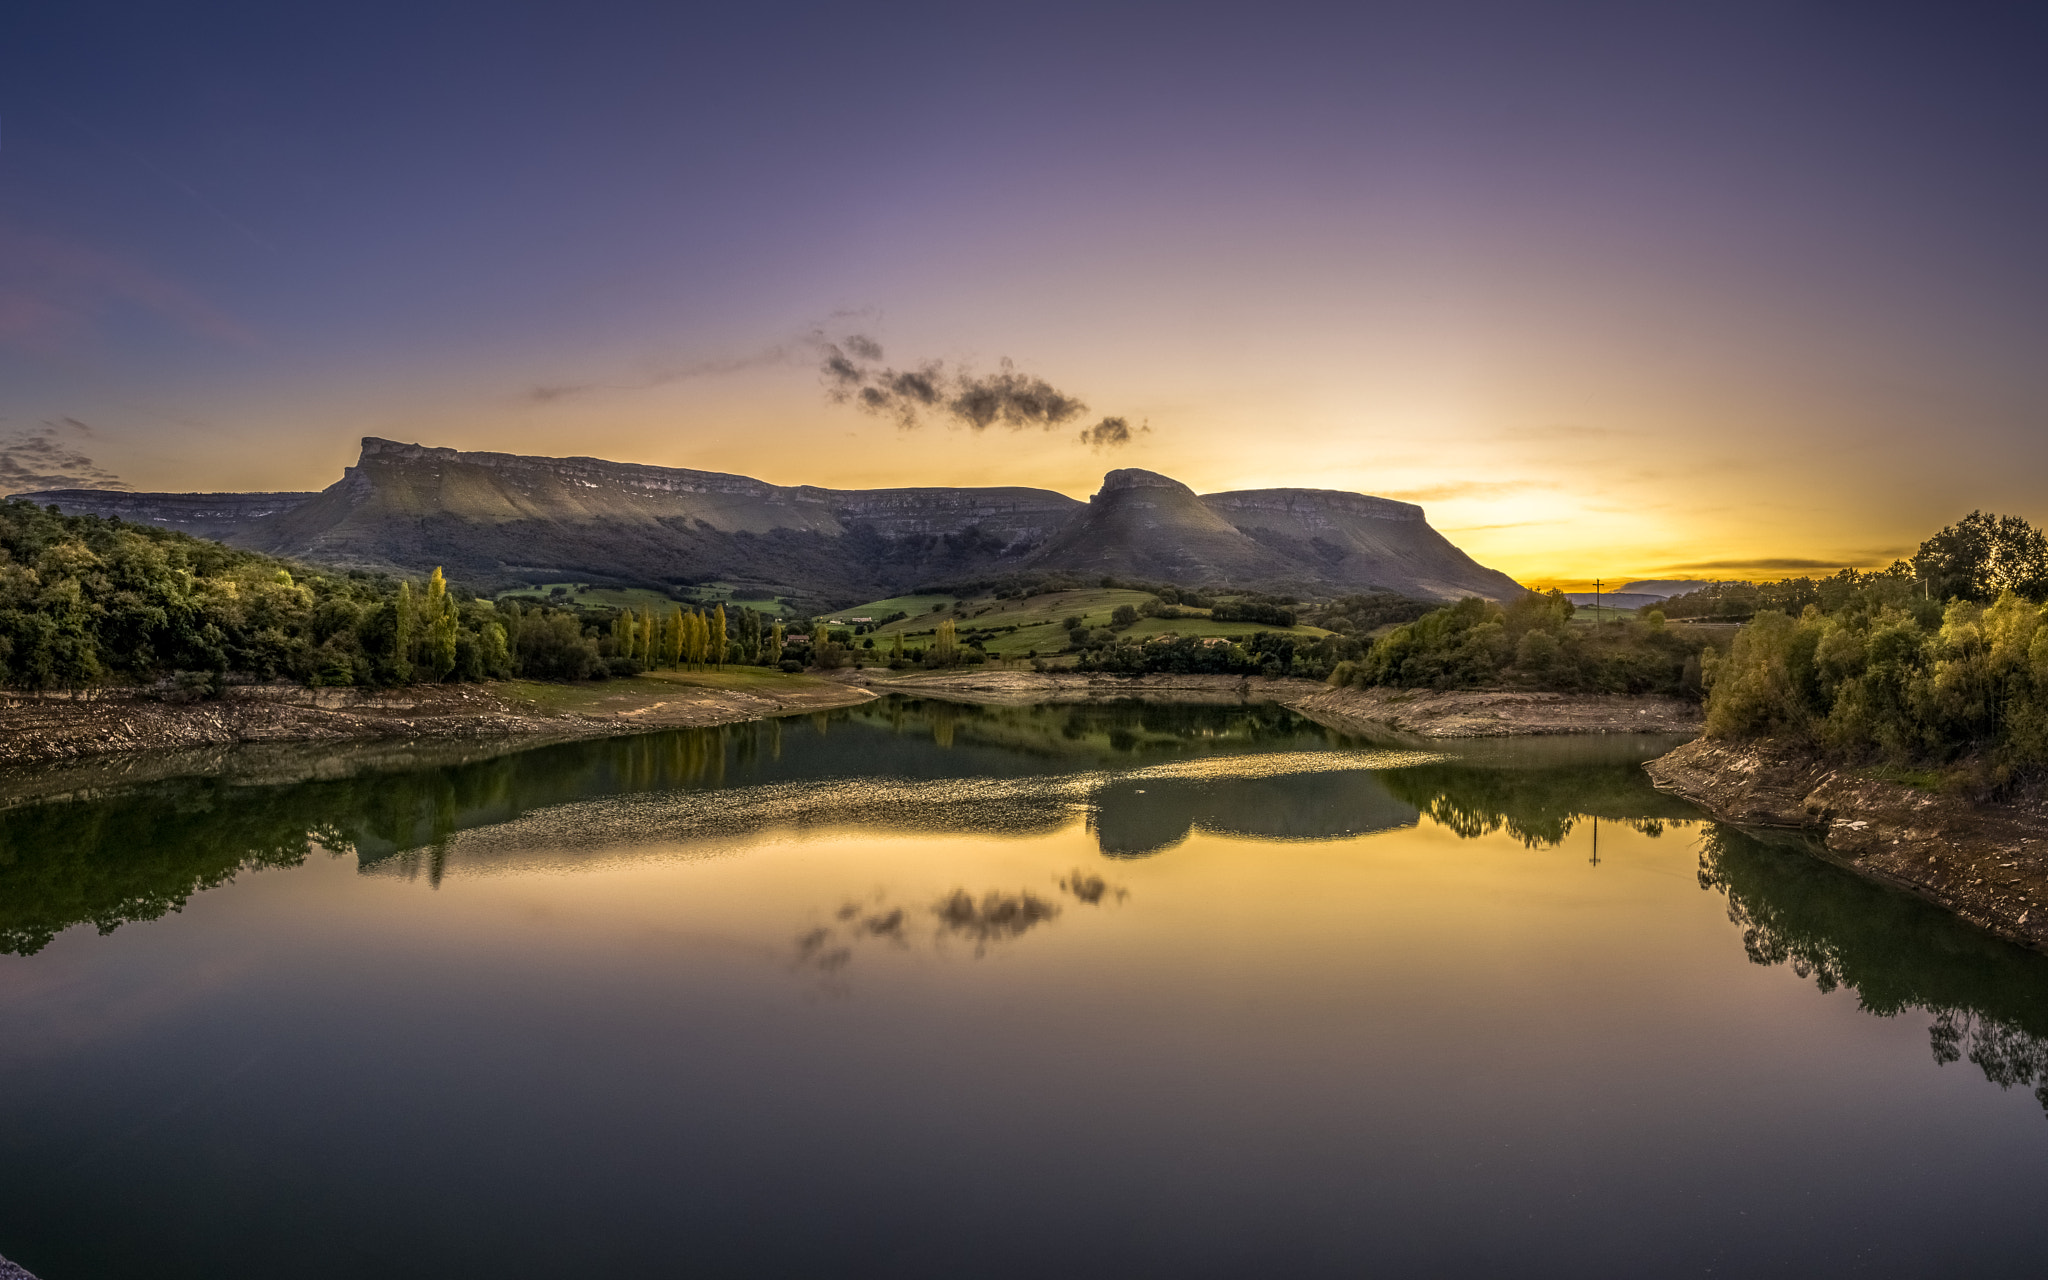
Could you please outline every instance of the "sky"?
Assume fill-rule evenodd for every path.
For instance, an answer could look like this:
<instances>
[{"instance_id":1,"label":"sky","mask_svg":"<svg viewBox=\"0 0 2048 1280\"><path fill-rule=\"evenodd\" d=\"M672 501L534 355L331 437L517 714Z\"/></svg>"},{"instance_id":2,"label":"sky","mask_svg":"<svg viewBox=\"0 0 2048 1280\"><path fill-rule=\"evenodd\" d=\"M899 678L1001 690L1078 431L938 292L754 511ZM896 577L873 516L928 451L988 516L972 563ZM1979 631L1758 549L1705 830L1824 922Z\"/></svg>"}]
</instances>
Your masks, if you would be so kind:
<instances>
[{"instance_id":1,"label":"sky","mask_svg":"<svg viewBox=\"0 0 2048 1280\"><path fill-rule=\"evenodd\" d=\"M467 449L612 458L837 487L1028 484L1086 497L1110 467L1145 467L1205 491L1282 486L1347 489L1410 500L1478 560L1536 585L1652 577L1762 577L1883 565L1973 508L2048 517L2048 13L2024 5L1032 4L157 4L69 2L9 15L0 44L0 491L73 484L154 490L315 489L336 481L365 434ZM859 394L925 372L933 404ZM962 391L995 387L1007 415L948 412Z\"/></svg>"}]
</instances>

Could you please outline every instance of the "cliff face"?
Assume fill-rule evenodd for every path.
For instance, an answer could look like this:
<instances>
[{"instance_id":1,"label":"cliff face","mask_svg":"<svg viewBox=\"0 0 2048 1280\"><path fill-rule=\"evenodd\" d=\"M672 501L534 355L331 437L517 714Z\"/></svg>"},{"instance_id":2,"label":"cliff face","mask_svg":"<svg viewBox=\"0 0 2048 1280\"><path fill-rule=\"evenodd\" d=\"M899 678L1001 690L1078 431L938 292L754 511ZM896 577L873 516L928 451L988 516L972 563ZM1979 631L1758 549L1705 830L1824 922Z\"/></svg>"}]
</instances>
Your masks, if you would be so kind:
<instances>
[{"instance_id":1,"label":"cliff face","mask_svg":"<svg viewBox=\"0 0 2048 1280\"><path fill-rule=\"evenodd\" d=\"M1061 570L1201 584L1283 585L1340 590L1384 588L1446 598L1469 594L1504 597L1520 591L1509 578L1475 564L1428 526L1419 507L1363 495L1317 490L1269 490L1199 496L1179 482L1149 471L1115 470L1089 503L1031 488L912 488L853 491L771 484L743 476L579 458L558 459L434 448L368 437L358 462L333 486L316 494L128 494L78 490L22 495L72 511L153 523L317 563L418 573L442 564L452 576L481 586L568 580L675 582L719 579L838 597L887 595L925 582L1019 570Z\"/></svg>"},{"instance_id":2,"label":"cliff face","mask_svg":"<svg viewBox=\"0 0 2048 1280\"><path fill-rule=\"evenodd\" d=\"M76 489L45 491L21 495L44 505L53 504L68 512L93 514L173 529L209 539L231 541L230 535L255 523L284 513L319 495L306 492L156 494Z\"/></svg>"}]
</instances>

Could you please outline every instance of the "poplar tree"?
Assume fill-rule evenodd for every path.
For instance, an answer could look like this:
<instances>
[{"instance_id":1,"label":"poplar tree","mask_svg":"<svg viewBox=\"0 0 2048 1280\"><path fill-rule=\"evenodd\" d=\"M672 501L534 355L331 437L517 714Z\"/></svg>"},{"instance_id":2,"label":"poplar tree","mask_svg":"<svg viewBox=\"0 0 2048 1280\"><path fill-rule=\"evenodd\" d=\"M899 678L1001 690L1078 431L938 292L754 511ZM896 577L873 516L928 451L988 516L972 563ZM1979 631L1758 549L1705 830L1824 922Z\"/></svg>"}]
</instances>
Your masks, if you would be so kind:
<instances>
[{"instance_id":1,"label":"poplar tree","mask_svg":"<svg viewBox=\"0 0 2048 1280\"><path fill-rule=\"evenodd\" d=\"M956 660L956 626L954 620L946 619L939 622L936 631L933 649L936 662L948 666Z\"/></svg>"},{"instance_id":2,"label":"poplar tree","mask_svg":"<svg viewBox=\"0 0 2048 1280\"><path fill-rule=\"evenodd\" d=\"M412 653L415 630L415 607L410 582L401 580L394 603L395 625L394 668L399 681L409 681L412 673Z\"/></svg>"},{"instance_id":3,"label":"poplar tree","mask_svg":"<svg viewBox=\"0 0 2048 1280\"><path fill-rule=\"evenodd\" d=\"M441 567L437 566L429 578L421 608L421 661L430 679L438 681L446 678L455 667L458 621L453 602L448 596L445 578Z\"/></svg>"},{"instance_id":4,"label":"poplar tree","mask_svg":"<svg viewBox=\"0 0 2048 1280\"><path fill-rule=\"evenodd\" d=\"M785 634L783 624L778 620L772 624L768 652L766 656L766 665L773 666L779 664L782 658Z\"/></svg>"},{"instance_id":5,"label":"poplar tree","mask_svg":"<svg viewBox=\"0 0 2048 1280\"><path fill-rule=\"evenodd\" d=\"M685 620L680 605L673 605L666 629L664 649L664 657L669 668L674 669L680 665L683 657L685 644Z\"/></svg>"},{"instance_id":6,"label":"poplar tree","mask_svg":"<svg viewBox=\"0 0 2048 1280\"><path fill-rule=\"evenodd\" d=\"M726 657L727 635L727 618L722 604L716 606L711 620L709 641L710 659L714 666L723 667Z\"/></svg>"}]
</instances>

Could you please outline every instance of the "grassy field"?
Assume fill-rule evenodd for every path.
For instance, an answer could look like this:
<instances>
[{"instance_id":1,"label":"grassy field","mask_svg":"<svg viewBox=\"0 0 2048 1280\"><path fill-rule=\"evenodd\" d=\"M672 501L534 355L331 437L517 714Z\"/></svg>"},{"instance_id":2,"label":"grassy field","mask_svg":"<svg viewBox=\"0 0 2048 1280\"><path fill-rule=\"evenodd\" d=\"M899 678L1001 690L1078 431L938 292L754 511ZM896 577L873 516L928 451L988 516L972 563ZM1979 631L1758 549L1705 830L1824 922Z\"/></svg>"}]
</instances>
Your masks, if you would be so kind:
<instances>
[{"instance_id":1,"label":"grassy field","mask_svg":"<svg viewBox=\"0 0 2048 1280\"><path fill-rule=\"evenodd\" d=\"M932 613L934 604L949 609L960 601L958 597L944 594L925 594L893 597L867 603L819 616L830 618L870 617L881 618L900 611L911 615L913 619Z\"/></svg>"},{"instance_id":2,"label":"grassy field","mask_svg":"<svg viewBox=\"0 0 2048 1280\"><path fill-rule=\"evenodd\" d=\"M498 598L574 604L595 607L653 608L663 610L676 601L668 592L650 588L586 586L574 583L550 583L534 587L501 592ZM687 603L705 606L724 603L730 612L735 607L750 608L760 613L781 616L792 611L777 600L732 600L732 592L739 588L727 583L706 583L689 590ZM555 597L551 594L558 589L567 589L566 597Z\"/></svg>"},{"instance_id":3,"label":"grassy field","mask_svg":"<svg viewBox=\"0 0 2048 1280\"><path fill-rule=\"evenodd\" d=\"M937 595L897 597L837 612L836 617L881 616L903 609L911 616L876 629L874 654L885 659L894 635L903 634L907 647L920 648L928 645L939 621L951 619L963 639L971 632L994 631L985 641L985 651L996 657L1023 658L1033 651L1051 659L1067 646L1068 634L1061 622L1069 616L1080 616L1089 628L1108 627L1113 609L1120 605L1140 606L1154 598L1146 592L1110 588L1093 588L1005 600L983 597L964 599ZM1122 634L1141 639L1169 633L1181 636L1243 636L1280 629L1262 623L1216 622L1197 612L1175 619L1143 618ZM1297 626L1288 633L1311 638L1329 634L1318 628ZM944 606L933 613L932 604Z\"/></svg>"}]
</instances>

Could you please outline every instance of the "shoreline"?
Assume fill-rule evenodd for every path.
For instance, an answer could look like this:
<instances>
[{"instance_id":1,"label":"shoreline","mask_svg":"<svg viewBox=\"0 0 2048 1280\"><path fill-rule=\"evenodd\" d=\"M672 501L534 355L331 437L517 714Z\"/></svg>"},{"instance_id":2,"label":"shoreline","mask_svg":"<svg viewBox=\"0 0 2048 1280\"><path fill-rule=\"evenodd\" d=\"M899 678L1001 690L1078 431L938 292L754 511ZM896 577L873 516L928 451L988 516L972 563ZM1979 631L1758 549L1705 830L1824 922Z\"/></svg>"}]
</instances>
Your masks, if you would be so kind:
<instances>
[{"instance_id":1,"label":"shoreline","mask_svg":"<svg viewBox=\"0 0 2048 1280\"><path fill-rule=\"evenodd\" d=\"M900 674L874 669L795 675L740 669L722 673L661 673L581 686L527 682L427 686L376 692L280 685L233 686L217 699L185 703L164 702L137 690L103 690L86 697L0 693L0 769L95 762L120 773L127 763L261 744L319 746L520 741L531 744L737 723L855 706L887 693L985 705L1061 704L1135 699L1205 705L1276 703L1330 728L1389 745L1534 735L1698 732L1698 709L1677 699L1522 692L1333 689L1311 680L1209 675L1125 676L1063 672L987 671Z\"/></svg>"},{"instance_id":2,"label":"shoreline","mask_svg":"<svg viewBox=\"0 0 2048 1280\"><path fill-rule=\"evenodd\" d=\"M1912 893L2005 940L2038 951L2048 951L2048 805L2038 800L1985 804L1880 779L1833 764L1804 749L1770 740L1736 743L1701 738L1644 765L1654 785L1702 807L1717 820L1739 828L1795 834L1813 854L1870 880Z\"/></svg>"},{"instance_id":3,"label":"shoreline","mask_svg":"<svg viewBox=\"0 0 2048 1280\"><path fill-rule=\"evenodd\" d=\"M1152 701L1218 704L1269 702L1288 707L1327 727L1373 739L1414 744L1462 739L1558 735L1643 734L1697 734L1702 721L1699 706L1679 699L1654 695L1571 694L1514 690L1463 690L1335 689L1314 680L1218 675L1165 675L1121 676L1096 673L1000 671L898 674L883 672L836 672L833 678L878 690L989 705L1106 701L1137 696Z\"/></svg>"},{"instance_id":4,"label":"shoreline","mask_svg":"<svg viewBox=\"0 0 2048 1280\"><path fill-rule=\"evenodd\" d=\"M877 695L820 678L748 674L732 677L664 673L589 685L548 685L530 682L424 686L372 693L278 685L236 686L217 699L174 705L128 690L102 691L89 698L26 694L0 694L0 769L260 744L416 743L521 740L535 744L733 723L854 706Z\"/></svg>"}]
</instances>

